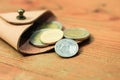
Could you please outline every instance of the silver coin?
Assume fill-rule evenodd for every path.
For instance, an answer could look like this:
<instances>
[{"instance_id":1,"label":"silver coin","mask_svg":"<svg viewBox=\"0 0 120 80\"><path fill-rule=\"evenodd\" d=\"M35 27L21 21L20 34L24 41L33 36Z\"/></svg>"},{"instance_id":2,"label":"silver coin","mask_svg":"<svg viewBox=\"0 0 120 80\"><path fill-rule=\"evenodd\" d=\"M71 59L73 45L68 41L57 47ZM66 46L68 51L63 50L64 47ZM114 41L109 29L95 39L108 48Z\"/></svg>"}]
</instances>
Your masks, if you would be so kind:
<instances>
[{"instance_id":1,"label":"silver coin","mask_svg":"<svg viewBox=\"0 0 120 80\"><path fill-rule=\"evenodd\" d=\"M62 39L58 41L55 45L55 51L59 56L64 57L71 57L77 54L78 50L79 50L79 46L78 46L77 42L71 39Z\"/></svg>"}]
</instances>

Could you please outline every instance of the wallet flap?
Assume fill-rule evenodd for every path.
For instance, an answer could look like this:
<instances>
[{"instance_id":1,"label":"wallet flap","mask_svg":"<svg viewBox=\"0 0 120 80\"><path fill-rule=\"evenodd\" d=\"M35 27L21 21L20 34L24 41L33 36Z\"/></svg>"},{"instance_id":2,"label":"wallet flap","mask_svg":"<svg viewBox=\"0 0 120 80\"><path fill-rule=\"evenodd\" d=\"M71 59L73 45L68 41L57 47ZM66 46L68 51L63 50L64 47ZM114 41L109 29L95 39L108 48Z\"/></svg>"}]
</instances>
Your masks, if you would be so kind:
<instances>
[{"instance_id":1,"label":"wallet flap","mask_svg":"<svg viewBox=\"0 0 120 80\"><path fill-rule=\"evenodd\" d=\"M44 10L40 11L26 11L24 14L24 16L27 18L23 20L19 20L16 18L19 14L17 12L13 12L9 13L0 14L0 17L6 21L12 24L28 24L33 22L37 20L38 17L39 19L39 15L40 16L48 11L49 10Z\"/></svg>"}]
</instances>

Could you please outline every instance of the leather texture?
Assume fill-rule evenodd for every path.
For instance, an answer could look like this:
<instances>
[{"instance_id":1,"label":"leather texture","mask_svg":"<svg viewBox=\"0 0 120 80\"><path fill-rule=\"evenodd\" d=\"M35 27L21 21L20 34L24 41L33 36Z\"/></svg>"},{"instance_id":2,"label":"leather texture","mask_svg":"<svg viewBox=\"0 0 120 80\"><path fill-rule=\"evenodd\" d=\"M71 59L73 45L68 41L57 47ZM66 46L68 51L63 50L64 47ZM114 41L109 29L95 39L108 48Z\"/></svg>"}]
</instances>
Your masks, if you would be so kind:
<instances>
[{"instance_id":1,"label":"leather texture","mask_svg":"<svg viewBox=\"0 0 120 80\"><path fill-rule=\"evenodd\" d=\"M50 20L56 19L55 15L50 11L48 10L40 10L36 11L26 11L24 15L25 17L26 15L26 19L24 20L19 20L15 17L19 15L18 14L17 12L5 13L0 14L0 38L7 42L9 44L18 51L22 53L29 54L33 54L42 53L49 50L53 49L53 46L49 46L44 48L39 48L34 46L29 43L29 39L32 33L33 32L44 22Z\"/></svg>"}]
</instances>

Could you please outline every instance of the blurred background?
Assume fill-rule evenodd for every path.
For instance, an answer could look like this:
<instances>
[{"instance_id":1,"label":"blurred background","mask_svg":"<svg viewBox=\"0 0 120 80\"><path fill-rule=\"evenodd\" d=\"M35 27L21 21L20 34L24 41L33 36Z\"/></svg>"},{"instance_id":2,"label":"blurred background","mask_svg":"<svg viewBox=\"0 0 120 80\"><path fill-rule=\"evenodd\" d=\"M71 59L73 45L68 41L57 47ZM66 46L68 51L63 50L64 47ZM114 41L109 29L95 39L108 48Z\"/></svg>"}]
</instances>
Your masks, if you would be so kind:
<instances>
[{"instance_id":1,"label":"blurred background","mask_svg":"<svg viewBox=\"0 0 120 80\"><path fill-rule=\"evenodd\" d=\"M120 0L91 0L93 1L85 0L0 0L0 12L8 12L15 11L20 8L22 8L26 10L36 10L47 9L51 10L59 15L64 16L84 19L99 20L108 20L115 19L113 20L119 19L120 15L119 16L120 12ZM102 18L101 16L102 13ZM97 19L96 17L97 15Z\"/></svg>"}]
</instances>

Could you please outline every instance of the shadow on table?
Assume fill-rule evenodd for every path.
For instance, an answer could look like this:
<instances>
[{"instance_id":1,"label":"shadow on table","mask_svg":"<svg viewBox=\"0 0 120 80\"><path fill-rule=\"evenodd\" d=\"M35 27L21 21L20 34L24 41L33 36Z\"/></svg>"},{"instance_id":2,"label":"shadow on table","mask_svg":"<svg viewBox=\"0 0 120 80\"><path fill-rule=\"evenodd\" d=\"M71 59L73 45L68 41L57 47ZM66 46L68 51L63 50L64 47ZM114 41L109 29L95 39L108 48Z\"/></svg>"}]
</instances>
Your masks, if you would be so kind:
<instances>
[{"instance_id":1,"label":"shadow on table","mask_svg":"<svg viewBox=\"0 0 120 80\"><path fill-rule=\"evenodd\" d=\"M78 43L79 47L80 48L78 52L75 56L69 57L70 58L75 57L81 54L82 50L82 47L86 46L87 45L88 45L94 41L94 37L92 36L90 36L90 37L82 42L83 43ZM51 53L55 52L53 48L52 50L47 51L47 52L35 54L24 54L20 53L25 57L37 55L44 54L53 54ZM66 59L68 59L67 57Z\"/></svg>"}]
</instances>

